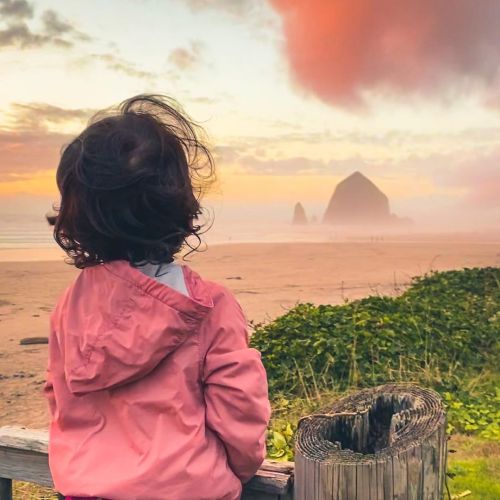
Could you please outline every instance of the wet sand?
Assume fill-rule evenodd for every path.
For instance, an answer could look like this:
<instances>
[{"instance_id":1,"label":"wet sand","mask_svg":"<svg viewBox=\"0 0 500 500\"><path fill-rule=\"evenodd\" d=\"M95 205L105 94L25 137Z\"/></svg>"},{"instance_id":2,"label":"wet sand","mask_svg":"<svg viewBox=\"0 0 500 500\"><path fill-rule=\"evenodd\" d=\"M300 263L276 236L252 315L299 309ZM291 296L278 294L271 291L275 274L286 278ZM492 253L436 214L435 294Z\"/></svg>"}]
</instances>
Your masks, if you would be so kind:
<instances>
[{"instance_id":1,"label":"wet sand","mask_svg":"<svg viewBox=\"0 0 500 500\"><path fill-rule=\"evenodd\" d=\"M250 320L258 322L267 321L281 314L298 302L329 303L337 304L371 294L397 294L408 285L412 276L423 274L431 270L459 269L465 267L500 265L500 244L492 242L440 241L401 242L317 243L270 243L215 245L205 252L190 256L188 263L204 277L224 284L234 292ZM16 252L10 251L6 262L0 262L0 424L45 427L48 420L45 402L41 393L44 380L47 352L47 345L18 345L21 338L47 335L49 315L58 297L79 271L58 260L35 261L44 258L54 258L54 253L32 251L19 253L19 261L15 263Z\"/></svg>"}]
</instances>

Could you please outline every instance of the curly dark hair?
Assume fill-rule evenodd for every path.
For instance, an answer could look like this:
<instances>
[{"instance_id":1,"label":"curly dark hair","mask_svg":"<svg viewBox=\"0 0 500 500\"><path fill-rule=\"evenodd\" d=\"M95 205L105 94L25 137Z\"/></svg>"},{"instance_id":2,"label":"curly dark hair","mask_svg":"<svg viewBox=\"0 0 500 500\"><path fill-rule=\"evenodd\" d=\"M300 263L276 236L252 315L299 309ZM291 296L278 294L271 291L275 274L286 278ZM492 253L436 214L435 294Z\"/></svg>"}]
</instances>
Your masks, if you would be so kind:
<instances>
[{"instance_id":1,"label":"curly dark hair","mask_svg":"<svg viewBox=\"0 0 500 500\"><path fill-rule=\"evenodd\" d=\"M54 228L54 239L70 258L70 262L79 269L109 261L124 259L134 264L147 262L158 264L171 262L190 236L194 236L198 244L187 243L195 251L201 242L202 224L198 221L201 214L200 198L214 178L214 163L208 148L200 138L202 129L191 121L173 99L159 95L137 95L114 107L98 113L92 118L88 127L63 150L56 177L61 199Z\"/></svg>"}]
</instances>

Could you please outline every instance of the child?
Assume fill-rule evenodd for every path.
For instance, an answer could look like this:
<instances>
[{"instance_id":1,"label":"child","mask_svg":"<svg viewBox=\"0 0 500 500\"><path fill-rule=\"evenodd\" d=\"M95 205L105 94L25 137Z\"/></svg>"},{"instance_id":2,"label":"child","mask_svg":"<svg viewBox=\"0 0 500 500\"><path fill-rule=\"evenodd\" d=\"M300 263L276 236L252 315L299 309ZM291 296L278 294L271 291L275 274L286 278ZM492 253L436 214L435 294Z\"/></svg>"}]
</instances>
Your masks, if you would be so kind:
<instances>
[{"instance_id":1,"label":"child","mask_svg":"<svg viewBox=\"0 0 500 500\"><path fill-rule=\"evenodd\" d=\"M200 212L199 197L207 181L212 177L213 165L210 154L197 137L195 126L165 97L147 95L128 99L115 111L99 115L63 152L56 176L62 198L54 231L55 239L81 272L75 282L64 292L51 317L48 376L45 388L51 412L49 462L56 489L65 495L123 500L164 500L239 499L242 483L251 479L265 457L265 434L270 415L266 375L258 351L249 347L245 319L238 303L223 286L204 280L187 266L174 263L174 258L190 235L199 238L200 226L195 223Z\"/></svg>"}]
</instances>

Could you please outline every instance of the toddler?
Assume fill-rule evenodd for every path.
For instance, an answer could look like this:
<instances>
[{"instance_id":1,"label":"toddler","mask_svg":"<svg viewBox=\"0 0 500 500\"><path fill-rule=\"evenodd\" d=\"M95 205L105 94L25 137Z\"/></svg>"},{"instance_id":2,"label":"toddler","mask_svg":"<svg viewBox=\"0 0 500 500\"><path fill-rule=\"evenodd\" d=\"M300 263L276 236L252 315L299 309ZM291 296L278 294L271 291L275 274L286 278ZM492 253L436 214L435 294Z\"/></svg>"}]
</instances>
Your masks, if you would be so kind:
<instances>
[{"instance_id":1,"label":"toddler","mask_svg":"<svg viewBox=\"0 0 500 500\"><path fill-rule=\"evenodd\" d=\"M79 497L119 500L233 500L240 497L242 485L254 475L264 459L266 429L270 415L266 375L258 351L248 347L247 323L239 305L227 288L204 279L188 267L173 260L185 243L199 238L200 197L213 175L213 163L209 152L199 138L198 128L187 119L173 101L161 96L144 95L131 98L113 110L96 115L89 126L64 149L56 175L61 198L53 236L67 254L71 263L82 271L62 296L51 316L48 369L45 390L51 411L49 462L55 486L67 499Z\"/></svg>"}]
</instances>

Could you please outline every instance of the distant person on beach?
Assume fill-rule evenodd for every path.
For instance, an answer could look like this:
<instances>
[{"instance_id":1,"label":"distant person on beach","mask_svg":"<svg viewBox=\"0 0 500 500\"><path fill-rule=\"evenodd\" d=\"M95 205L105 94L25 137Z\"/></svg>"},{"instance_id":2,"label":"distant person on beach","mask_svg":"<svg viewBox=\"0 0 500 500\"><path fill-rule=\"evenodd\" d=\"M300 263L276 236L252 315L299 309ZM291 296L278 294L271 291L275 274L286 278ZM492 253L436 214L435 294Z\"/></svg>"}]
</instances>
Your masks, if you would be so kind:
<instances>
[{"instance_id":1,"label":"distant person on beach","mask_svg":"<svg viewBox=\"0 0 500 500\"><path fill-rule=\"evenodd\" d=\"M69 499L77 497L125 500L164 500L239 499L243 484L253 476L264 459L266 430L270 415L266 374L258 351L249 347L246 320L238 303L225 287L205 280L188 267L173 260L189 238L200 241L200 197L213 175L213 162L210 153L199 138L199 130L169 98L147 95L130 98L117 108L96 115L89 126L64 149L57 172L57 182L61 197L54 233L57 243L65 250L71 263L82 271L62 296L51 316L48 369L45 390L51 413L49 462L56 489Z\"/></svg>"}]
</instances>

